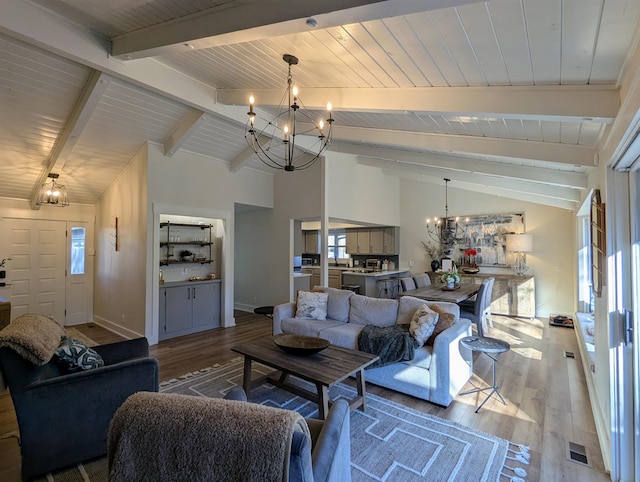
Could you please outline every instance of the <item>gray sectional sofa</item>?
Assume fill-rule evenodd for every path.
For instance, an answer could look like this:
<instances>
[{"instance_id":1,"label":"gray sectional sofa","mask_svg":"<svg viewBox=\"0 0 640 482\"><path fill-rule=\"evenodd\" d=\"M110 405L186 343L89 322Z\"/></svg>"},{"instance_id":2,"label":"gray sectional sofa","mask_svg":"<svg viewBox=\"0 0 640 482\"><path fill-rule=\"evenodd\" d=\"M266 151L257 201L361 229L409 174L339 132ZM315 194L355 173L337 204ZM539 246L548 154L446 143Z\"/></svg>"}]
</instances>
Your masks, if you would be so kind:
<instances>
[{"instance_id":1,"label":"gray sectional sofa","mask_svg":"<svg viewBox=\"0 0 640 482\"><path fill-rule=\"evenodd\" d=\"M459 346L458 340L471 334L471 321L460 317L460 310L456 304L446 303L425 302L430 305L437 305L455 316L454 323L436 336L433 346L427 345L416 349L416 354L413 360L396 363L366 370L365 377L368 382L447 407L472 375L472 361L471 352ZM318 337L326 339L335 345L358 350L358 335L365 325L389 326L395 324L409 324L414 312L426 301L405 295L398 300L373 298L355 294L350 291L331 288L316 288L328 292L327 320L314 320L295 318L296 303L286 303L274 307L273 322L273 335L284 333Z\"/></svg>"}]
</instances>

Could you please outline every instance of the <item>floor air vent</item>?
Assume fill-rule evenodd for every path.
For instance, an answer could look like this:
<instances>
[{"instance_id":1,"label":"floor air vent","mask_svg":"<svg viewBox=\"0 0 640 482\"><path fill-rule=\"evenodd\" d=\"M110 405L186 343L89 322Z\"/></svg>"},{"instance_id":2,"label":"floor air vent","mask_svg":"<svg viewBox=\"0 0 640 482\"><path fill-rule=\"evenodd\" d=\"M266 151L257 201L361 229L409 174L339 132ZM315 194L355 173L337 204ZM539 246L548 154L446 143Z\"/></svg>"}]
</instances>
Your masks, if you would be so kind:
<instances>
[{"instance_id":1,"label":"floor air vent","mask_svg":"<svg viewBox=\"0 0 640 482\"><path fill-rule=\"evenodd\" d=\"M569 441L567 444L567 456L568 460L587 466L591 466L588 460L587 452L585 446Z\"/></svg>"},{"instance_id":2,"label":"floor air vent","mask_svg":"<svg viewBox=\"0 0 640 482\"><path fill-rule=\"evenodd\" d=\"M574 352L564 351L564 356L567 358L571 358L575 359L575 356Z\"/></svg>"}]
</instances>

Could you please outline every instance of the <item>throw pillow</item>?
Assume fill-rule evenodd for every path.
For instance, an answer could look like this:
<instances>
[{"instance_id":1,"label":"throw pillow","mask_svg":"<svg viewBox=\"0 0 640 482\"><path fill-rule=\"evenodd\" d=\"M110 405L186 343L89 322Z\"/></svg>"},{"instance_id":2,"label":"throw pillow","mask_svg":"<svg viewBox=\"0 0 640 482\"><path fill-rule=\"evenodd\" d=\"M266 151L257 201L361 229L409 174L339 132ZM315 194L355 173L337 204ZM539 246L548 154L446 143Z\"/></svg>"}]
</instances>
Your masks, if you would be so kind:
<instances>
[{"instance_id":1,"label":"throw pillow","mask_svg":"<svg viewBox=\"0 0 640 482\"><path fill-rule=\"evenodd\" d=\"M298 292L298 297L295 318L303 319L326 320L328 299L328 293L321 292L303 291L302 290Z\"/></svg>"},{"instance_id":2,"label":"throw pillow","mask_svg":"<svg viewBox=\"0 0 640 482\"><path fill-rule=\"evenodd\" d=\"M439 316L435 328L433 332L425 344L432 346L434 345L435 339L440 333L448 328L454 324L456 318L454 314L447 311L437 305L433 304L428 307L439 314Z\"/></svg>"},{"instance_id":3,"label":"throw pillow","mask_svg":"<svg viewBox=\"0 0 640 482\"><path fill-rule=\"evenodd\" d=\"M440 314L431 309L424 303L414 314L410 324L409 331L420 346L424 345L435 329Z\"/></svg>"},{"instance_id":4,"label":"throw pillow","mask_svg":"<svg viewBox=\"0 0 640 482\"><path fill-rule=\"evenodd\" d=\"M101 356L94 350L78 340L67 336L63 336L59 346L56 350L54 355L58 363L62 365L69 371L87 370L104 366L104 362Z\"/></svg>"}]
</instances>

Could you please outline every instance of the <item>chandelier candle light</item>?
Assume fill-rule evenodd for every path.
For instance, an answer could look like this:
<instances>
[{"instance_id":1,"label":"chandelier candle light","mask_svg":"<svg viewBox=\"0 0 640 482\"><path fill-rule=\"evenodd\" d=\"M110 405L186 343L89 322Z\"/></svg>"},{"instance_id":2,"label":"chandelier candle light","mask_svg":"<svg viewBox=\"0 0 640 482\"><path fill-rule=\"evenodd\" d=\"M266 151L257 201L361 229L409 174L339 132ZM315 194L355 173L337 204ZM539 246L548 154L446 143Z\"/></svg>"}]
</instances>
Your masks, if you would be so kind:
<instances>
[{"instance_id":1,"label":"chandelier candle light","mask_svg":"<svg viewBox=\"0 0 640 482\"><path fill-rule=\"evenodd\" d=\"M49 205L59 207L65 207L69 205L66 189L64 185L57 184L56 179L60 176L55 173L51 173L47 176L50 180L44 183L40 190L40 193L36 205Z\"/></svg>"},{"instance_id":2,"label":"chandelier candle light","mask_svg":"<svg viewBox=\"0 0 640 482\"><path fill-rule=\"evenodd\" d=\"M331 142L333 120L331 103L327 104L328 119L324 120L314 119L313 114L306 109L299 96L298 87L292 84L291 66L299 64L297 57L286 53L282 58L288 65L287 87L282 98L277 115L271 120L259 118L254 110L255 104L255 99L252 95L249 100L249 106L248 119L245 131L245 138L248 144L260 160L269 167L290 172L310 167L326 150ZM310 146L296 146L296 139L297 135L315 137L316 141ZM281 143L276 142L280 139Z\"/></svg>"},{"instance_id":3,"label":"chandelier candle light","mask_svg":"<svg viewBox=\"0 0 640 482\"><path fill-rule=\"evenodd\" d=\"M455 244L464 239L466 232L465 226L459 222L459 217L450 217L448 209L448 183L452 180L445 178L445 214L443 218L434 217L436 218L426 220L427 228L427 232L433 241L440 244L444 256L448 257L452 256ZM468 217L465 222L469 221Z\"/></svg>"}]
</instances>

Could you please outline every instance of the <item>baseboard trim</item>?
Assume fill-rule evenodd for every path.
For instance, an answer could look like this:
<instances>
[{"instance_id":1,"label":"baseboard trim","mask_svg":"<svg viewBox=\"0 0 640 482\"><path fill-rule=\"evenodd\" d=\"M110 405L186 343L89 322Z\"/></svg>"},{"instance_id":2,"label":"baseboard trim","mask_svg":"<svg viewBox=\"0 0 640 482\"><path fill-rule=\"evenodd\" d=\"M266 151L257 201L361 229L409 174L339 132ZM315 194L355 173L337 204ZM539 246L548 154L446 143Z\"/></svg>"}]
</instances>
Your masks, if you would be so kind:
<instances>
[{"instance_id":1,"label":"baseboard trim","mask_svg":"<svg viewBox=\"0 0 640 482\"><path fill-rule=\"evenodd\" d=\"M93 323L94 323L114 333L127 339L132 339L137 338L144 337L144 335L135 332L127 328L95 315L93 317Z\"/></svg>"},{"instance_id":2,"label":"baseboard trim","mask_svg":"<svg viewBox=\"0 0 640 482\"><path fill-rule=\"evenodd\" d=\"M582 324L588 315L583 313L577 312L574 321L574 329L578 342L578 348L580 352L586 382L598 438L606 472L611 474L611 447L610 428L606 418L601 410L595 386L594 377L591 367L592 362L586 347L586 341L584 337Z\"/></svg>"}]
</instances>

